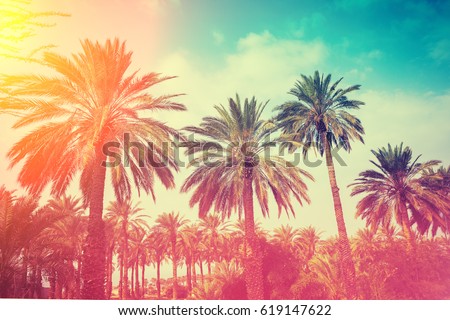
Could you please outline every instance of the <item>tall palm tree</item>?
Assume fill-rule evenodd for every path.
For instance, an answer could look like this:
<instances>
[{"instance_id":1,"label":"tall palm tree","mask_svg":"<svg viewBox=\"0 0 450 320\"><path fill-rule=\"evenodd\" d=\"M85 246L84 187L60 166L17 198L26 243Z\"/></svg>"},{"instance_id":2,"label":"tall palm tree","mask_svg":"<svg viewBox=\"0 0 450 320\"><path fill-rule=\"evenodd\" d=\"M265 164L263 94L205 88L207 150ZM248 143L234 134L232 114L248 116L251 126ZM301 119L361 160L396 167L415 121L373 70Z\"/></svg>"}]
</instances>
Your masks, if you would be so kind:
<instances>
[{"instance_id":1,"label":"tall palm tree","mask_svg":"<svg viewBox=\"0 0 450 320\"><path fill-rule=\"evenodd\" d=\"M114 225L114 221L106 219L105 222L106 261L106 296L105 294L106 299L110 299L112 294L113 288L113 274L115 269L114 266L114 260L116 252L119 252L119 247L118 249L117 243L116 226Z\"/></svg>"},{"instance_id":2,"label":"tall palm tree","mask_svg":"<svg viewBox=\"0 0 450 320\"><path fill-rule=\"evenodd\" d=\"M202 239L208 251L207 261L208 269L208 274L211 275L211 264L213 261L218 262L219 256L219 249L220 245L223 241L224 237L229 230L230 224L221 220L223 219L218 215L208 215L200 219L199 226L200 231L202 234Z\"/></svg>"},{"instance_id":3,"label":"tall palm tree","mask_svg":"<svg viewBox=\"0 0 450 320\"><path fill-rule=\"evenodd\" d=\"M186 272L186 280L188 296L192 291L193 286L192 279L192 269L193 261L198 244L197 239L197 235L198 227L195 225L185 225L180 231L180 238L179 242L181 247L181 255L185 258Z\"/></svg>"},{"instance_id":4,"label":"tall palm tree","mask_svg":"<svg viewBox=\"0 0 450 320\"><path fill-rule=\"evenodd\" d=\"M202 258L207 250L205 243L203 241L203 236L202 231L198 223L193 223L185 228L188 231L184 233L188 235L188 244L189 244L188 248L191 260L192 285L194 288L197 284L197 271L196 267L197 263L202 265ZM203 274L202 275L202 283L204 283Z\"/></svg>"},{"instance_id":5,"label":"tall palm tree","mask_svg":"<svg viewBox=\"0 0 450 320\"><path fill-rule=\"evenodd\" d=\"M147 245L151 253L152 261L156 266L156 270L157 276L156 280L157 298L161 300L161 266L162 262L166 260L168 248L168 245L165 233L164 234L163 230L157 225L151 228L149 239L148 237Z\"/></svg>"},{"instance_id":6,"label":"tall palm tree","mask_svg":"<svg viewBox=\"0 0 450 320\"><path fill-rule=\"evenodd\" d=\"M23 196L19 197L15 196L14 192L7 190L4 186L0 186L0 297L9 297L14 296L18 297L20 289L11 287L14 279L21 274L21 278L22 286L26 287L28 284L28 269L30 253L30 246L37 237L63 217L60 215L52 215L42 208L38 207L38 199L30 196Z\"/></svg>"},{"instance_id":7,"label":"tall palm tree","mask_svg":"<svg viewBox=\"0 0 450 320\"><path fill-rule=\"evenodd\" d=\"M80 185L85 201L89 206L89 223L83 262L83 299L101 299L105 297L105 250L103 212L103 203L107 166L111 173L111 182L118 200L131 196L132 180L137 189L154 195L154 175L158 177L166 188L174 188L173 170L178 170L172 150L161 147L164 143L171 141L178 133L168 126L148 116L147 112L155 110L185 110L185 106L169 101L173 96L154 97L147 92L151 86L171 78L154 73L137 76L137 72L126 74L131 62L132 52L126 51L125 44L116 39L106 41L104 45L86 40L82 42L82 52L69 58L51 53L45 53L44 62L56 72L56 76L29 75L10 77L5 80L13 90L7 107L25 113L15 124L15 128L33 125L38 127L13 146L8 154L11 159L11 167L23 162L18 181L33 194L39 194L47 185L51 185L51 193L57 196L63 194L77 173L81 172ZM148 166L144 160L144 147L128 149L125 141L128 136L131 143L140 142L142 147L151 141L152 147L146 149L153 160ZM114 153L109 147L121 148ZM156 161L167 165L151 165Z\"/></svg>"},{"instance_id":8,"label":"tall palm tree","mask_svg":"<svg viewBox=\"0 0 450 320\"><path fill-rule=\"evenodd\" d=\"M176 300L177 298L178 284L177 269L179 261L179 251L177 245L180 239L180 234L182 227L190 222L178 213L171 212L169 213L164 213L158 216L156 220L156 224L161 230L170 244L170 253L172 260L173 282L173 299Z\"/></svg>"},{"instance_id":9,"label":"tall palm tree","mask_svg":"<svg viewBox=\"0 0 450 320\"><path fill-rule=\"evenodd\" d=\"M139 207L139 203L134 204L130 198L125 200L117 200L110 203L106 210L106 219L111 221L114 226L116 226L116 234L118 238L118 243L121 250L120 257L123 278L120 279L120 284L122 296L119 298L123 298L127 299L129 295L128 285L129 247L129 235L131 231L147 226L145 219L146 215L139 214L143 209Z\"/></svg>"},{"instance_id":10,"label":"tall palm tree","mask_svg":"<svg viewBox=\"0 0 450 320\"><path fill-rule=\"evenodd\" d=\"M87 216L84 215L84 210L80 203L80 199L69 196L61 196L63 197L50 199L44 209L49 212L54 216L61 215L63 219L54 223L50 230L44 234L51 249L57 251L61 252L69 263L73 265L75 262L76 268L74 271L75 286L70 294L72 298L81 298L81 273L83 242L85 237L87 226Z\"/></svg>"},{"instance_id":11,"label":"tall palm tree","mask_svg":"<svg viewBox=\"0 0 450 320\"><path fill-rule=\"evenodd\" d=\"M393 219L399 224L408 243L408 248L413 249L415 242L411 227L416 224L417 230L422 234L426 233L433 223L445 230L446 222L440 213L449 211L448 199L442 194L423 185L423 178L421 174L426 170L432 168L440 162L433 160L422 163L418 162L419 156L413 160L412 151L409 147L403 148L403 143L393 148L388 144L387 148L383 147L377 151L371 150L378 162L370 161L378 170L367 170L360 173L358 178L351 185L353 189L351 195L365 194L357 206L357 215L366 220L367 225L376 228L381 225L386 226L390 224Z\"/></svg>"},{"instance_id":12,"label":"tall palm tree","mask_svg":"<svg viewBox=\"0 0 450 320\"><path fill-rule=\"evenodd\" d=\"M301 205L303 200L310 201L306 193L307 189L304 178L312 178L308 173L277 155L272 155L269 149L275 143L269 139L273 127L272 123L262 120L262 114L267 103L262 104L257 102L255 98L245 100L242 105L238 95L235 99L229 98L227 108L221 105L214 107L218 114L216 117L205 117L199 127L188 127L184 129L198 136L198 139L185 143L188 154L194 154L195 158L190 162L197 167L183 184L181 191L186 192L195 189L190 201L190 206L199 205L199 217L204 217L211 209L227 218L236 211L240 214L244 211L245 223L245 240L248 245L249 253L246 258L245 267L245 274L248 299L264 299L262 267L262 253L258 239L255 232L254 217L254 195L258 200L263 216L269 215L268 199L268 191L271 192L278 206L278 215L284 210L289 214L295 215L291 200L292 195Z\"/></svg>"},{"instance_id":13,"label":"tall palm tree","mask_svg":"<svg viewBox=\"0 0 450 320\"><path fill-rule=\"evenodd\" d=\"M132 270L131 291L132 292L131 297L134 299L138 299L142 297L142 292L141 287L144 288L145 276L144 274L145 270L146 253L147 249L146 244L147 228L143 226L139 226L131 230L130 231L128 237L129 241L128 246L128 260ZM139 270L143 261L142 268L141 274L139 274Z\"/></svg>"},{"instance_id":14,"label":"tall palm tree","mask_svg":"<svg viewBox=\"0 0 450 320\"><path fill-rule=\"evenodd\" d=\"M145 294L145 268L149 263L149 251L148 242L149 232L149 228L144 226L139 226L138 228L134 229L130 236L131 243L130 249L132 258L134 256L135 270L136 274L135 281L135 298L144 298ZM141 290L139 290L139 283L138 270L141 266Z\"/></svg>"},{"instance_id":15,"label":"tall palm tree","mask_svg":"<svg viewBox=\"0 0 450 320\"><path fill-rule=\"evenodd\" d=\"M325 154L326 162L332 194L339 237L340 258L344 266L344 280L348 298L356 298L355 269L345 223L333 160L332 147L342 148L349 152L351 148L351 141L356 140L363 141L364 130L360 120L347 111L357 109L365 103L360 101L347 99L347 94L359 89L361 85L354 85L344 89L337 88L342 78L331 85L331 74L325 76L316 71L313 76L301 75L301 78L289 92L298 100L287 102L277 108L278 112L276 119L284 135L285 143L291 151L297 148L302 148L304 156L312 149L321 155Z\"/></svg>"}]
</instances>

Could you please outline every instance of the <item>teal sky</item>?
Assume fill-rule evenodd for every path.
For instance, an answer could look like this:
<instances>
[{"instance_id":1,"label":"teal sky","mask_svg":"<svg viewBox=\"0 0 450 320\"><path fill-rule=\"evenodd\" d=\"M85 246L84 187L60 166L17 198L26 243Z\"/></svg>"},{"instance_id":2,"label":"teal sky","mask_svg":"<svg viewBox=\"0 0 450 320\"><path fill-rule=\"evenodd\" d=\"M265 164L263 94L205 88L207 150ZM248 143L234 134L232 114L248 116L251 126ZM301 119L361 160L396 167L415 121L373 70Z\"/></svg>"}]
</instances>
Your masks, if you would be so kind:
<instances>
[{"instance_id":1,"label":"teal sky","mask_svg":"<svg viewBox=\"0 0 450 320\"><path fill-rule=\"evenodd\" d=\"M366 0L360 1L345 0L327 1L297 1L293 0L277 1L239 1L235 0L219 1L192 0L178 2L170 16L175 19L167 23L164 54L183 47L195 52L196 63L220 64L224 56L235 51L237 40L250 33L260 34L267 31L279 39L310 41L314 40L323 42L327 49L327 58L320 67L328 72L344 74L351 70L357 70L366 77L364 83L375 89L406 89L437 93L447 92L450 81L450 1L389 1L385 0L377 1Z\"/></svg>"}]
</instances>

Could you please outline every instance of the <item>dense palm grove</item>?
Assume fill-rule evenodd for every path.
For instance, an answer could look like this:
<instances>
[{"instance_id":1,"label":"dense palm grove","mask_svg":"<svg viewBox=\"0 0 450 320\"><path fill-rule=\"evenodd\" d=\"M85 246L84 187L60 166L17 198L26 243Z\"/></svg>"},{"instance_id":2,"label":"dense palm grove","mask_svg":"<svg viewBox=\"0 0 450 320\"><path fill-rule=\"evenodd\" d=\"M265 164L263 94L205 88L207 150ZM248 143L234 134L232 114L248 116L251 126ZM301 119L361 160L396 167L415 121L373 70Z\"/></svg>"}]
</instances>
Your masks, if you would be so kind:
<instances>
[{"instance_id":1,"label":"dense palm grove","mask_svg":"<svg viewBox=\"0 0 450 320\"><path fill-rule=\"evenodd\" d=\"M364 128L353 113L365 103L348 98L360 85L340 88L341 79L333 83L330 76L316 72L311 76L302 75L290 92L295 99L278 106L272 119L264 119L266 103L259 103L256 98L242 99L237 95L215 109L199 125L177 130L168 123L155 120L153 111L173 112L187 110L183 104L171 101L178 95L153 96L150 92L153 86L170 79L154 73L143 74L128 73L132 55L119 40L100 42L82 41L82 51L69 57L45 52L43 63L52 70L52 76L36 75L8 76L1 80L6 93L1 98L1 110L18 116L14 128L31 127L32 131L17 142L7 153L12 165L20 168L18 181L29 195L23 196L4 187L0 188L0 297L90 299L349 299L450 299L450 200L450 168L445 168L436 160L421 162L409 147L388 145L372 151L375 157L349 187L352 196L360 196L355 215L365 220L368 227L348 237L341 201L347 189L339 189L331 149L339 146L350 153L352 142L363 142ZM295 216L294 204L304 205L310 202L307 185L313 183L314 177L279 154L265 152L274 145L325 157L338 231L338 236L324 239L320 230L311 227L298 229L294 223L271 230L263 230L255 218L255 211L269 216L272 199L277 206L279 215ZM156 199L156 183L168 189L176 188L175 175L180 169L173 148L163 147L175 141L191 158L191 173L180 187L180 192L191 193L190 206L198 208L199 220L191 221L179 212L148 214L134 199L148 197ZM104 206L106 186L113 187L115 200ZM69 196L67 191L74 181L79 183L80 197ZM136 144L128 153L123 138L149 147L143 151ZM161 279L161 268L172 268L171 279ZM52 199L43 203L38 200L47 187Z\"/></svg>"},{"instance_id":2,"label":"dense palm grove","mask_svg":"<svg viewBox=\"0 0 450 320\"><path fill-rule=\"evenodd\" d=\"M132 203L119 204L113 201L108 207L106 220L107 258L105 269L107 275L106 298L138 299L246 299L246 290L244 274L245 244L244 238L245 228L243 221L225 222L217 215L210 215L195 221L189 221L179 214L167 213L159 215L151 228L144 220L138 206ZM69 197L50 200L43 208L38 208L35 201L25 197L17 197L2 188L2 201L7 201L10 221L2 221L2 255L0 280L2 297L62 298L73 299L80 298L81 286L80 264L82 253L82 243L87 231L87 216L81 208L79 200ZM399 230L393 227L387 227L375 232L368 228L360 230L350 240L355 263L358 298L369 299L440 299L449 297L450 273L448 266L450 262L450 245L448 240L442 237L429 239L414 232L415 253L407 253L408 241ZM342 272L338 259L338 239L334 237L323 239L320 231L312 227L298 229L287 224L270 231L261 229L257 223L256 232L262 247L264 294L265 299L341 299L346 298ZM160 279L160 266L167 267L177 266L171 279ZM175 251L171 244L170 238L175 238ZM124 217L125 207L130 214ZM50 287L44 290L43 285Z\"/></svg>"}]
</instances>

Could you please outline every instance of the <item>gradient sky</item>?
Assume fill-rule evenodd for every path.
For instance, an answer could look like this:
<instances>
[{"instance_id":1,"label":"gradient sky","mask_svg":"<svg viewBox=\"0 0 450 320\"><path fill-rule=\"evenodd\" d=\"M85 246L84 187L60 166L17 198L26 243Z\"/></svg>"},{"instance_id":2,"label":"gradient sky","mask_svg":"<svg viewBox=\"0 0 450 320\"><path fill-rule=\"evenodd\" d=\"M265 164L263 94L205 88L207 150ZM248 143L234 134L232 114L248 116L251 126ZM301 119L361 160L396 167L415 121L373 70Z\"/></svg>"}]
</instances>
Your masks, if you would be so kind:
<instances>
[{"instance_id":1,"label":"gradient sky","mask_svg":"<svg viewBox=\"0 0 450 320\"><path fill-rule=\"evenodd\" d=\"M355 143L351 154L341 154L347 165L336 167L349 234L353 233L365 223L354 219L356 199L351 199L346 187L363 170L370 168L371 149L402 142L411 147L415 155L423 154L422 160L439 159L447 166L450 158L450 34L450 1L359 1L353 0L319 1L155 0L34 0L32 6L38 10L55 10L71 14L71 18L56 18L57 27L40 31L29 45L52 42L57 45L56 51L65 54L80 51L79 39L103 40L116 37L127 41L127 47L135 53L131 70L139 69L143 72L155 71L179 77L155 88L155 93L187 93L177 101L187 104L188 112L162 114L157 116L177 128L198 124L203 116L213 114L212 105L224 103L237 92L243 97L255 95L259 101L270 100L265 117L272 117L272 108L291 98L287 93L301 74L311 74L315 70L332 74L334 80L344 76L343 85L362 84L361 90L352 96L367 103L355 113L362 121L366 131L365 144ZM267 229L287 222L297 227L313 225L324 232L324 236L335 234L336 230L330 189L325 164L313 169L300 164L314 175L316 182L309 184L312 204L302 207L297 206L297 218L288 220L285 216L278 220L274 202L271 219L261 220ZM190 209L188 205L189 195L179 195L178 190L166 191L159 187L155 205L148 196L139 199L147 213L154 217L161 212L176 210L195 220L196 208ZM1 116L3 133L0 142L0 176L8 188L18 188L15 179L18 170L7 171L6 152L23 133L8 128L14 120L10 117ZM2 72L34 71L43 72L41 67L2 61ZM177 178L178 187L190 170L183 169ZM106 200L113 200L113 195L109 189ZM77 193L77 184L73 184L72 192Z\"/></svg>"}]
</instances>

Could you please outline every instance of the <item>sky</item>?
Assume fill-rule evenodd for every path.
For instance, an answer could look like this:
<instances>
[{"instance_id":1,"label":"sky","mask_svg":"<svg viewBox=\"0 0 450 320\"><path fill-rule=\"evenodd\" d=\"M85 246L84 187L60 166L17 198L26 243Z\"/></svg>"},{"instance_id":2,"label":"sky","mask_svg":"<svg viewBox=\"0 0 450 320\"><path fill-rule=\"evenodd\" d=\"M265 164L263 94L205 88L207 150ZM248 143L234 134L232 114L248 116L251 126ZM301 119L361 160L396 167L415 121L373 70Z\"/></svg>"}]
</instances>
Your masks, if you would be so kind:
<instances>
[{"instance_id":1,"label":"sky","mask_svg":"<svg viewBox=\"0 0 450 320\"><path fill-rule=\"evenodd\" d=\"M67 55L80 51L80 39L101 40L117 37L127 41L127 48L134 52L130 71L155 72L178 77L154 88L154 94L186 93L176 101L186 104L188 111L183 113L166 113L154 115L177 128L199 124L203 116L214 115L213 105L224 104L237 93L242 97L256 96L259 102L270 100L264 116L270 119L274 107L294 98L287 94L301 74L311 75L315 70L332 75L334 80L344 77L343 86L361 84L361 89L350 97L366 102L364 106L353 113L361 119L366 132L364 145L355 141L351 154L340 153L346 165L335 164L348 230L351 235L365 223L355 217L355 207L359 198L351 198L347 186L364 170L370 168L371 150L402 142L412 148L414 155L421 155L423 160L439 159L448 167L450 163L450 23L450 1L352 0L318 1L156 0L34 0L31 5L36 11L51 10L69 13L71 18L53 18L57 26L40 30L29 46L45 43L56 44L55 52ZM258 209L254 212L265 228L270 229L288 223L296 227L314 226L323 231L324 238L337 232L330 189L325 163L313 168L300 164L315 177L315 182L308 182L311 205L296 206L296 218L277 217L276 206L272 201L270 218L263 220ZM153 220L159 213L175 210L192 219L196 218L197 208L189 208L189 194L179 194L178 188L191 170L183 168L176 178L177 189L167 191L158 186L156 204L146 195L137 200ZM10 129L14 117L0 115L2 134L0 138L0 183L11 189L20 189L15 180L19 168L8 170L7 150L26 132ZM2 73L45 72L41 67L4 60L0 62ZM106 201L114 200L111 190L107 190ZM77 196L77 182L69 190Z\"/></svg>"}]
</instances>

